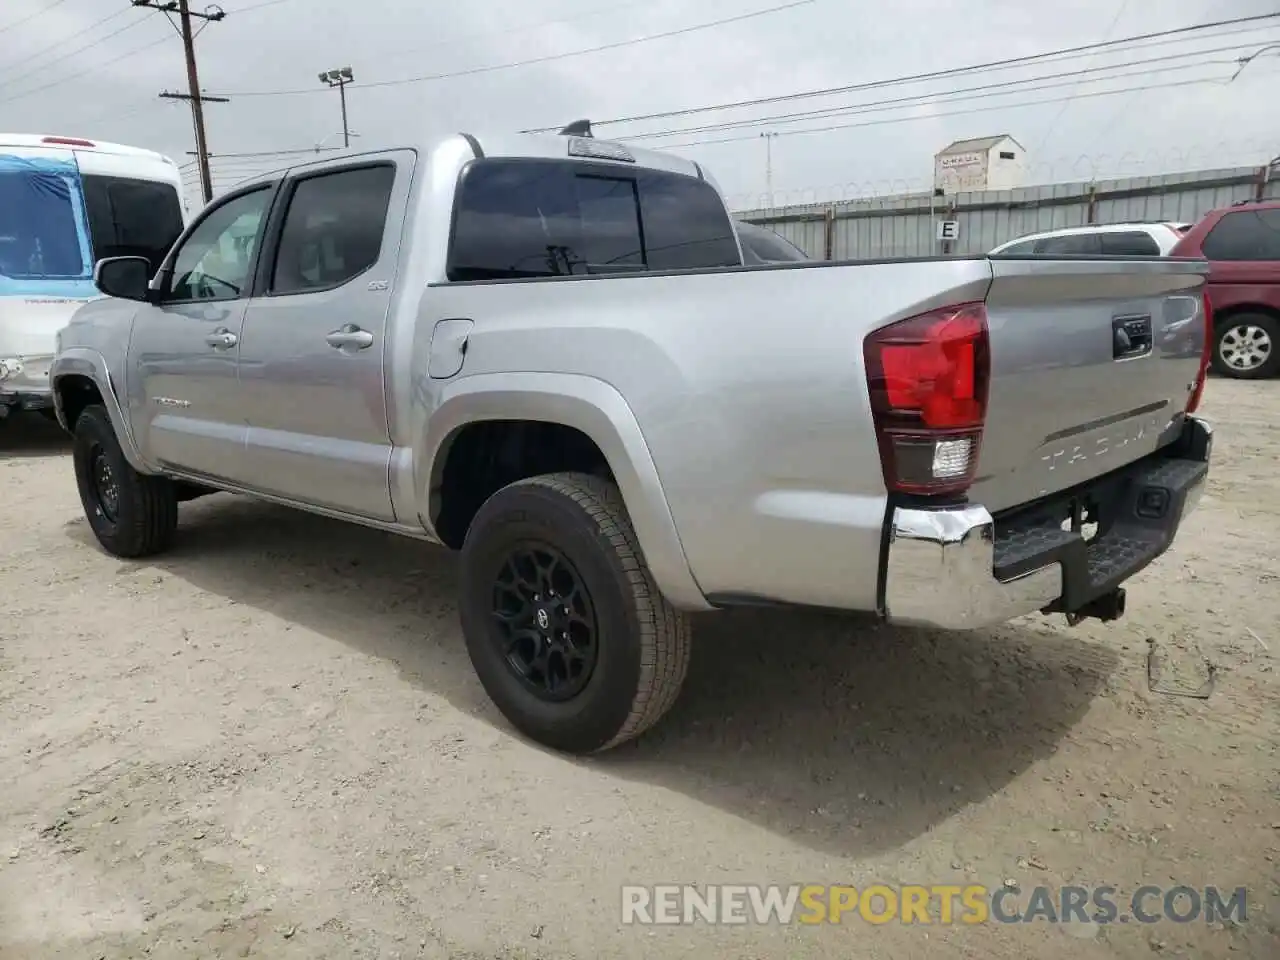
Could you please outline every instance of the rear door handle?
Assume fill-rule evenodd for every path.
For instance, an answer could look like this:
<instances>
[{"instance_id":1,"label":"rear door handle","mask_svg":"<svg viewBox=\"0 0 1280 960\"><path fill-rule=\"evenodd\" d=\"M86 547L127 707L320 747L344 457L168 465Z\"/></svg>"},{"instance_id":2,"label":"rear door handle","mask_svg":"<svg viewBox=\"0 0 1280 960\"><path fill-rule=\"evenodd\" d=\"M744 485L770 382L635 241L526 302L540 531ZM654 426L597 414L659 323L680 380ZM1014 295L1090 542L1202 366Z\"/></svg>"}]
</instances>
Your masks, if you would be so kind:
<instances>
[{"instance_id":1,"label":"rear door handle","mask_svg":"<svg viewBox=\"0 0 1280 960\"><path fill-rule=\"evenodd\" d=\"M347 324L341 328L328 334L325 339L329 345L337 349L365 349L372 345L374 337L371 332L364 330L353 324Z\"/></svg>"},{"instance_id":2,"label":"rear door handle","mask_svg":"<svg viewBox=\"0 0 1280 960\"><path fill-rule=\"evenodd\" d=\"M238 342L237 336L225 328L221 328L205 338L206 344L216 349L228 349L235 346Z\"/></svg>"}]
</instances>

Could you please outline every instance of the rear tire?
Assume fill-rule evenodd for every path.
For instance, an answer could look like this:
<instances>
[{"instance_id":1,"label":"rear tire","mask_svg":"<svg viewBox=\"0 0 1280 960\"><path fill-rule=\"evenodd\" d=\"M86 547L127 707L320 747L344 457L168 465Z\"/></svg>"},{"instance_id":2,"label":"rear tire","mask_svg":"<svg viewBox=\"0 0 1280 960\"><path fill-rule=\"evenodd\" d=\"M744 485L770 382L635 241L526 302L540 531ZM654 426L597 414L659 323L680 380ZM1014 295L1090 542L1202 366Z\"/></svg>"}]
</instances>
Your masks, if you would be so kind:
<instances>
[{"instance_id":1,"label":"rear tire","mask_svg":"<svg viewBox=\"0 0 1280 960\"><path fill-rule=\"evenodd\" d=\"M530 738L553 749L579 754L608 749L645 732L670 709L686 676L691 648L689 616L673 608L658 591L645 563L620 494L610 481L584 474L560 473L525 479L499 490L483 504L470 526L462 550L460 613L469 655L486 692L509 722Z\"/></svg>"},{"instance_id":2,"label":"rear tire","mask_svg":"<svg viewBox=\"0 0 1280 960\"><path fill-rule=\"evenodd\" d=\"M104 549L114 556L130 559L140 558L160 553L172 543L177 525L177 499L174 483L167 478L140 474L132 468L125 457L105 408L99 404L83 409L74 427L73 460L82 505L93 532Z\"/></svg>"},{"instance_id":3,"label":"rear tire","mask_svg":"<svg viewBox=\"0 0 1280 960\"><path fill-rule=\"evenodd\" d=\"M1226 377L1242 379L1263 379L1275 376L1280 368L1280 322L1270 315L1258 313L1243 313L1234 315L1216 326L1213 346L1212 365L1215 372Z\"/></svg>"}]
</instances>

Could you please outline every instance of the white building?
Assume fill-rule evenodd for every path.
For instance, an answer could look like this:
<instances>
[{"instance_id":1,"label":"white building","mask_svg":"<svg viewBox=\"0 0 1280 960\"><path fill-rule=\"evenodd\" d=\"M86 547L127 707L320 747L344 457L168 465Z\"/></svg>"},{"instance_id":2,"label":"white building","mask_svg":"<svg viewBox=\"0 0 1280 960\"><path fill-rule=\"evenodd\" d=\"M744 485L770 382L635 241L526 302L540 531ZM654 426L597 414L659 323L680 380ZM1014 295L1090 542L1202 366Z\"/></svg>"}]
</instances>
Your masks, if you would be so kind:
<instances>
[{"instance_id":1,"label":"white building","mask_svg":"<svg viewBox=\"0 0 1280 960\"><path fill-rule=\"evenodd\" d=\"M1026 152L1024 147L1008 134L955 141L935 155L934 186L945 194L991 190L1005 190L1018 188L1024 185L1026 166Z\"/></svg>"}]
</instances>

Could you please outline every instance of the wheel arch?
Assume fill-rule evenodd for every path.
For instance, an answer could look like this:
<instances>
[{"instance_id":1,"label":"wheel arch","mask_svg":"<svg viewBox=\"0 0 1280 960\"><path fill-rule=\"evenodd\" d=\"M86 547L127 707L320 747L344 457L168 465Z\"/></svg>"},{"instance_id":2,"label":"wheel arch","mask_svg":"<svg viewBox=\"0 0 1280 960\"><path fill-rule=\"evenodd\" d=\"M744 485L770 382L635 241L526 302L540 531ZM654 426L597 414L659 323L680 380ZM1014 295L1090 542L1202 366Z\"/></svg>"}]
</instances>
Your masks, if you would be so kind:
<instances>
[{"instance_id":1,"label":"wheel arch","mask_svg":"<svg viewBox=\"0 0 1280 960\"><path fill-rule=\"evenodd\" d=\"M1215 331L1235 317L1244 314L1261 314L1280 322L1280 309L1267 304L1246 301L1238 303L1233 303L1219 311L1215 309L1212 313Z\"/></svg>"},{"instance_id":2,"label":"wheel arch","mask_svg":"<svg viewBox=\"0 0 1280 960\"><path fill-rule=\"evenodd\" d=\"M78 415L88 403L99 402L106 408L110 422L119 442L125 457L133 468L141 473L151 473L140 454L107 367L105 358L96 351L81 347L67 348L58 354L49 374L59 422L67 432L73 432Z\"/></svg>"},{"instance_id":3,"label":"wheel arch","mask_svg":"<svg viewBox=\"0 0 1280 960\"><path fill-rule=\"evenodd\" d=\"M710 609L690 569L658 472L633 411L616 388L598 379L576 375L523 373L477 375L450 383L429 419L420 457L415 465L414 485L422 524L437 537L442 533L437 524L448 505L444 500L450 459L476 425L504 424L548 427L584 437L598 453L621 494L651 572L660 590L676 606L685 609Z\"/></svg>"}]
</instances>

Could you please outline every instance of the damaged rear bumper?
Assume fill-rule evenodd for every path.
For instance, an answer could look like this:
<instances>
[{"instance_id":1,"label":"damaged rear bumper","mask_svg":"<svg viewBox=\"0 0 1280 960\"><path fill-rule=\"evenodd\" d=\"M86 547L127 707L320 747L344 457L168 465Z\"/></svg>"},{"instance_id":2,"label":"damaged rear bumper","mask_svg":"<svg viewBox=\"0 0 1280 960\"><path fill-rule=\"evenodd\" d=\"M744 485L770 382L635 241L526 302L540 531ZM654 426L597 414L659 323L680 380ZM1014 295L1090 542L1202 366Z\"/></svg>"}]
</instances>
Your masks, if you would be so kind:
<instances>
[{"instance_id":1,"label":"damaged rear bumper","mask_svg":"<svg viewBox=\"0 0 1280 960\"><path fill-rule=\"evenodd\" d=\"M1148 457L1068 491L995 517L979 505L942 508L894 507L891 517L884 573L882 613L892 623L967 630L997 624L1035 611L1086 614L1118 591L1120 585L1167 551L1184 519L1196 506L1205 487L1212 448L1212 427L1201 419L1186 417L1180 439ZM1062 528L1074 516L1097 524L1097 535L1087 541L1081 531Z\"/></svg>"}]
</instances>

